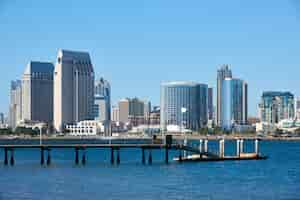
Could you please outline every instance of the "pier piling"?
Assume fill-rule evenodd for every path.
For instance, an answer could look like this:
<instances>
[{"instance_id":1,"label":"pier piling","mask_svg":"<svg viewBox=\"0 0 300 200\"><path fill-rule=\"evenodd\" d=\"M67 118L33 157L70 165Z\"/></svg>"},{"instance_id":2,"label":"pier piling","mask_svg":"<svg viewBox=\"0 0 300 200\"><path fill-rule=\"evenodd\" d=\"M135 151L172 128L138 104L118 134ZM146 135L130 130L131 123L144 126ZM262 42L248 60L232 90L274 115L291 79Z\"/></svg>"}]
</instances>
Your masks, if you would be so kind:
<instances>
[{"instance_id":1,"label":"pier piling","mask_svg":"<svg viewBox=\"0 0 300 200\"><path fill-rule=\"evenodd\" d=\"M117 152L117 165L121 164L120 163L120 149L118 147Z\"/></svg>"},{"instance_id":2,"label":"pier piling","mask_svg":"<svg viewBox=\"0 0 300 200\"><path fill-rule=\"evenodd\" d=\"M10 165L13 166L15 162L14 157L14 149L11 149L10 152Z\"/></svg>"},{"instance_id":3,"label":"pier piling","mask_svg":"<svg viewBox=\"0 0 300 200\"><path fill-rule=\"evenodd\" d=\"M236 151L237 149L236 155L237 153L237 157L240 157L240 141L238 138L236 141L236 149L237 147Z\"/></svg>"},{"instance_id":4,"label":"pier piling","mask_svg":"<svg viewBox=\"0 0 300 200\"><path fill-rule=\"evenodd\" d=\"M168 164L169 162L169 149L168 145L165 149L165 163Z\"/></svg>"},{"instance_id":5,"label":"pier piling","mask_svg":"<svg viewBox=\"0 0 300 200\"><path fill-rule=\"evenodd\" d=\"M40 162L41 165L44 165L44 148L42 147L40 151L41 155Z\"/></svg>"},{"instance_id":6,"label":"pier piling","mask_svg":"<svg viewBox=\"0 0 300 200\"><path fill-rule=\"evenodd\" d=\"M75 148L75 164L78 165L79 163L79 149L77 148Z\"/></svg>"},{"instance_id":7,"label":"pier piling","mask_svg":"<svg viewBox=\"0 0 300 200\"><path fill-rule=\"evenodd\" d=\"M149 149L149 155L148 164L151 165L152 163L152 151L153 150Z\"/></svg>"},{"instance_id":8,"label":"pier piling","mask_svg":"<svg viewBox=\"0 0 300 200\"><path fill-rule=\"evenodd\" d=\"M203 144L203 140L201 138L199 141L199 149L200 153L202 153L203 147L202 148Z\"/></svg>"},{"instance_id":9,"label":"pier piling","mask_svg":"<svg viewBox=\"0 0 300 200\"><path fill-rule=\"evenodd\" d=\"M142 148L142 164L145 164L145 150L146 149Z\"/></svg>"},{"instance_id":10,"label":"pier piling","mask_svg":"<svg viewBox=\"0 0 300 200\"><path fill-rule=\"evenodd\" d=\"M82 152L82 165L85 165L86 163L86 149L83 149Z\"/></svg>"},{"instance_id":11,"label":"pier piling","mask_svg":"<svg viewBox=\"0 0 300 200\"><path fill-rule=\"evenodd\" d=\"M111 163L113 166L114 162L114 148L111 148Z\"/></svg>"},{"instance_id":12,"label":"pier piling","mask_svg":"<svg viewBox=\"0 0 300 200\"><path fill-rule=\"evenodd\" d=\"M183 151L179 150L179 162L182 162L182 152Z\"/></svg>"},{"instance_id":13,"label":"pier piling","mask_svg":"<svg viewBox=\"0 0 300 200\"><path fill-rule=\"evenodd\" d=\"M47 154L48 152L47 159L47 165L49 166L51 163L51 152L50 154L51 150L49 149L47 149Z\"/></svg>"},{"instance_id":14,"label":"pier piling","mask_svg":"<svg viewBox=\"0 0 300 200\"><path fill-rule=\"evenodd\" d=\"M242 138L240 141L240 151L239 149L240 153L241 155L244 151L244 140Z\"/></svg>"},{"instance_id":15,"label":"pier piling","mask_svg":"<svg viewBox=\"0 0 300 200\"><path fill-rule=\"evenodd\" d=\"M184 146L188 146L188 141L185 137L184 142ZM184 157L187 157L187 151L184 150Z\"/></svg>"},{"instance_id":16,"label":"pier piling","mask_svg":"<svg viewBox=\"0 0 300 200\"><path fill-rule=\"evenodd\" d=\"M257 138L255 141L255 152L258 157L259 154L259 141Z\"/></svg>"},{"instance_id":17,"label":"pier piling","mask_svg":"<svg viewBox=\"0 0 300 200\"><path fill-rule=\"evenodd\" d=\"M219 156L222 158L224 158L224 154L225 148L224 150L225 145L223 144L225 144L225 140L223 139L222 138L219 142Z\"/></svg>"},{"instance_id":18,"label":"pier piling","mask_svg":"<svg viewBox=\"0 0 300 200\"><path fill-rule=\"evenodd\" d=\"M204 152L207 153L208 151L208 140L205 140L204 143Z\"/></svg>"},{"instance_id":19,"label":"pier piling","mask_svg":"<svg viewBox=\"0 0 300 200\"><path fill-rule=\"evenodd\" d=\"M8 150L6 147L4 150L4 165L8 165Z\"/></svg>"}]
</instances>

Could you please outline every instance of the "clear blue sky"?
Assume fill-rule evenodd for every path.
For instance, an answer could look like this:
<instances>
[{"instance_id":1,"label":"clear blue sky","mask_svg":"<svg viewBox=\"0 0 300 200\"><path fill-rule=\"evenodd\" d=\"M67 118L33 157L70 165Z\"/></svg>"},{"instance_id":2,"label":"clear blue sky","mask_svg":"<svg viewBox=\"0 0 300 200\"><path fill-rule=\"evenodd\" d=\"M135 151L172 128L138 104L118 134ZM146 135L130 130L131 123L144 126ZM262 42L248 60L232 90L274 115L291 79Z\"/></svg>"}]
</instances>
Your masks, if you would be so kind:
<instances>
[{"instance_id":1,"label":"clear blue sky","mask_svg":"<svg viewBox=\"0 0 300 200\"><path fill-rule=\"evenodd\" d=\"M97 76L103 76L111 82L113 102L120 98L137 96L143 98L147 98L155 104L159 104L160 88L160 82L168 80L191 80L207 83L215 88L216 82L216 71L219 66L224 63L230 64L235 76L246 80L249 85L249 110L251 115L257 114L257 104L263 90L289 90L300 96L300 3L296 0L229 0L225 1L217 0L204 1L198 0L76 0L69 1L56 0L0 0L0 66L2 72L0 82L0 111L8 112L9 90L10 80L20 78L28 60L55 61L58 48L63 48L73 50L85 50L90 52Z\"/></svg>"}]
</instances>

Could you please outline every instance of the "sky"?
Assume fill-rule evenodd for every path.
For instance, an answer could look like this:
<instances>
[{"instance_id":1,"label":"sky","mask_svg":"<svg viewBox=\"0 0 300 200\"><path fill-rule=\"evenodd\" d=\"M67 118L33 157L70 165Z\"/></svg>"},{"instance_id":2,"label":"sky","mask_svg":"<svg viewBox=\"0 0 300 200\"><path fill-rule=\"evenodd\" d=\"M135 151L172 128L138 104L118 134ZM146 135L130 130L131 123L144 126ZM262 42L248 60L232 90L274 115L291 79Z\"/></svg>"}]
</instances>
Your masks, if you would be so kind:
<instances>
[{"instance_id":1,"label":"sky","mask_svg":"<svg viewBox=\"0 0 300 200\"><path fill-rule=\"evenodd\" d=\"M10 80L20 79L26 65L30 60L47 61L55 62L58 49L89 51L97 77L103 77L110 81L112 89L112 98L113 102L125 97L138 97L150 100L155 105L159 105L160 93L160 85L161 81L182 80L188 80L206 83L215 88L216 84L217 69L223 64L229 64L233 72L234 77L246 80L249 86L249 115L257 115L257 105L263 91L277 90L282 91L287 90L293 92L296 96L300 96L300 1L294 0L253 0L249 1L241 0L212 0L208 1L200 0L84 0L63 1L59 0L28 0L24 1L16 0L0 0L0 112L8 112Z\"/></svg>"}]
</instances>

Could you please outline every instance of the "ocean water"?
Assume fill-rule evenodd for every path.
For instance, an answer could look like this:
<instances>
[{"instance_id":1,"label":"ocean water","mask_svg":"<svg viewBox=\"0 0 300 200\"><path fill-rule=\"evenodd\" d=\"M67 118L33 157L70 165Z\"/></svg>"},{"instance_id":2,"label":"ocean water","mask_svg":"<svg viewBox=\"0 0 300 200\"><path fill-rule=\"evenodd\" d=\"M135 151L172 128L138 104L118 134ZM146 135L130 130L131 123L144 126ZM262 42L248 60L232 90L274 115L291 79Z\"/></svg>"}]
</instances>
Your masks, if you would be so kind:
<instances>
[{"instance_id":1,"label":"ocean water","mask_svg":"<svg viewBox=\"0 0 300 200\"><path fill-rule=\"evenodd\" d=\"M258 199L280 199L285 200L300 199L300 142L276 141L262 141L259 150L270 158L266 160L254 161L238 161L187 163L180 164L171 161L169 165L164 164L164 151L153 150L153 165L143 165L141 161L141 149L121 150L121 164L111 166L110 161L110 150L87 150L87 162L85 166L74 166L74 150L55 149L51 151L52 163L50 167L40 167L40 152L36 150L15 150L15 166L3 166L4 154L1 148L0 153L0 200L26 199L31 200L56 200L69 199L73 200L100 199L121 199L130 200L153 199L157 200L162 199ZM231 142L226 142L226 154L232 156L235 152L235 144ZM254 151L252 142L246 142L246 152ZM213 151L218 151L216 142L210 142L209 148ZM179 153L173 150L170 154L170 160ZM196 140L189 145L198 145ZM146 159L149 154L146 150ZM1 141L0 143L7 143L7 141Z\"/></svg>"}]
</instances>

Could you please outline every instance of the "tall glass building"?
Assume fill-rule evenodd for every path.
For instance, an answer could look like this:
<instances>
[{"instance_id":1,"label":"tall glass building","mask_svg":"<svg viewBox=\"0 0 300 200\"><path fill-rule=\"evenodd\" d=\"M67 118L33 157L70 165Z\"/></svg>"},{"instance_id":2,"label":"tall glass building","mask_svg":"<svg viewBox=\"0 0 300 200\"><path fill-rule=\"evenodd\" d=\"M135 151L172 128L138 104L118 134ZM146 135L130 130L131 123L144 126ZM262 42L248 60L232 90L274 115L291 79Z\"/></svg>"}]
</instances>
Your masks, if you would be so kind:
<instances>
[{"instance_id":1,"label":"tall glass building","mask_svg":"<svg viewBox=\"0 0 300 200\"><path fill-rule=\"evenodd\" d=\"M238 79L226 78L222 81L221 97L222 95L221 108L220 112L221 114L220 119L221 127L226 130L231 130L232 126L235 124L241 125L247 123L247 109L248 105L247 98L247 93L248 87L246 82L242 80Z\"/></svg>"},{"instance_id":2,"label":"tall glass building","mask_svg":"<svg viewBox=\"0 0 300 200\"><path fill-rule=\"evenodd\" d=\"M203 127L207 125L208 109L207 111L208 97L208 86L205 84L201 84L193 82L167 82L161 84L161 130L166 132L168 125L176 125L179 127L183 127L191 130L196 131ZM182 112L183 107L187 112Z\"/></svg>"},{"instance_id":3,"label":"tall glass building","mask_svg":"<svg viewBox=\"0 0 300 200\"><path fill-rule=\"evenodd\" d=\"M217 107L216 118L216 122L218 126L221 126L222 112L222 100L223 102L222 96L223 80L226 78L232 78L232 72L228 65L222 65L220 69L217 72Z\"/></svg>"},{"instance_id":4,"label":"tall glass building","mask_svg":"<svg viewBox=\"0 0 300 200\"><path fill-rule=\"evenodd\" d=\"M261 103L259 105L260 113L260 117L262 122L275 123L277 123L285 119L293 119L295 115L295 109L294 104L295 106L294 96L292 93L288 92L276 92L272 91L274 92L264 92L261 99Z\"/></svg>"},{"instance_id":5,"label":"tall glass building","mask_svg":"<svg viewBox=\"0 0 300 200\"><path fill-rule=\"evenodd\" d=\"M100 121L110 121L111 119L111 87L109 82L103 78L102 78L95 80L94 103L94 119Z\"/></svg>"}]
</instances>

